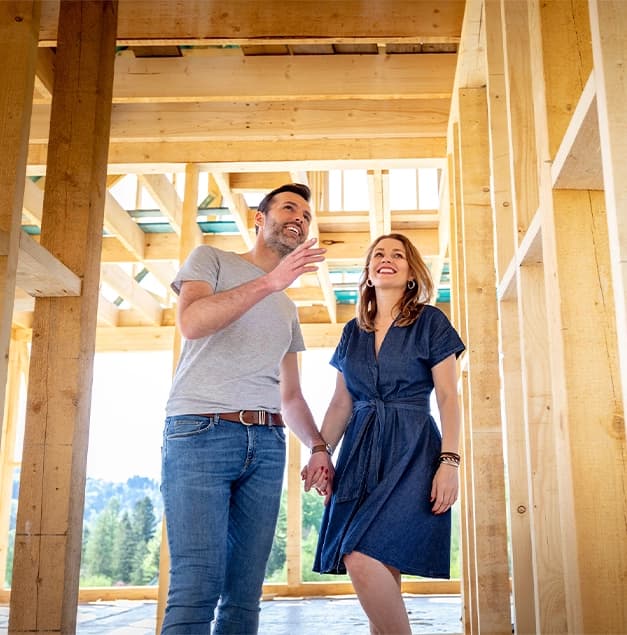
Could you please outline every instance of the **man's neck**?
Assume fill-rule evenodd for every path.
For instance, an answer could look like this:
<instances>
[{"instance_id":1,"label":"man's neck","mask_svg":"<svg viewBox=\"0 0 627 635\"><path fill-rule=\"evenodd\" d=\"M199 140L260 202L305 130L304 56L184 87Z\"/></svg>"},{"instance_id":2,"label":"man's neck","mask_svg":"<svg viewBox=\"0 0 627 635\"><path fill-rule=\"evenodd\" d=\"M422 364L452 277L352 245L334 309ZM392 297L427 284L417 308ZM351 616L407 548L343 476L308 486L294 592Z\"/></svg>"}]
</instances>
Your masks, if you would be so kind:
<instances>
[{"instance_id":1,"label":"man's neck","mask_svg":"<svg viewBox=\"0 0 627 635\"><path fill-rule=\"evenodd\" d=\"M273 270L277 265L281 259L279 255L265 244L262 239L258 237L257 240L251 250L241 255L241 257L267 272Z\"/></svg>"}]
</instances>

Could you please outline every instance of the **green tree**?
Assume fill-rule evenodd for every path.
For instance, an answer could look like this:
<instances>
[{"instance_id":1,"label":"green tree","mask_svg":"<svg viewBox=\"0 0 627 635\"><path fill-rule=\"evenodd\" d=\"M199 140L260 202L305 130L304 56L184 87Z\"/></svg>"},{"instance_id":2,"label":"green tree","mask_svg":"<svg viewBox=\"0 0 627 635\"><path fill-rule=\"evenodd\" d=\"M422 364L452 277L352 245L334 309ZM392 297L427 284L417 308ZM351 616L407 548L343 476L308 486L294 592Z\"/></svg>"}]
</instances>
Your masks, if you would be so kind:
<instances>
[{"instance_id":1,"label":"green tree","mask_svg":"<svg viewBox=\"0 0 627 635\"><path fill-rule=\"evenodd\" d=\"M155 534L148 544L147 547L147 551L142 564L143 578L143 584L156 584L158 579L161 547L161 534Z\"/></svg>"},{"instance_id":2,"label":"green tree","mask_svg":"<svg viewBox=\"0 0 627 635\"><path fill-rule=\"evenodd\" d=\"M120 518L114 540L112 555L112 569L114 581L119 582L130 583L134 564L134 557L137 549L138 543L137 537L133 529L127 512L124 512Z\"/></svg>"},{"instance_id":3,"label":"green tree","mask_svg":"<svg viewBox=\"0 0 627 635\"><path fill-rule=\"evenodd\" d=\"M85 574L89 576L103 576L112 581L116 575L113 567L112 554L119 523L119 515L120 505L118 499L112 498L102 512L95 519L93 528L88 535L88 540L85 550Z\"/></svg>"},{"instance_id":4,"label":"green tree","mask_svg":"<svg viewBox=\"0 0 627 635\"><path fill-rule=\"evenodd\" d=\"M12 580L13 564L14 547L15 535L15 528L9 530L7 553L7 558L5 576L6 586L10 588Z\"/></svg>"},{"instance_id":5,"label":"green tree","mask_svg":"<svg viewBox=\"0 0 627 635\"><path fill-rule=\"evenodd\" d=\"M154 507L150 498L147 496L135 503L133 510L132 520L132 524L135 541L130 580L132 584L139 585L147 584L151 578L146 576L144 569L144 562L148 553L148 545L155 532L156 520L154 513Z\"/></svg>"},{"instance_id":6,"label":"green tree","mask_svg":"<svg viewBox=\"0 0 627 635\"><path fill-rule=\"evenodd\" d=\"M154 512L154 505L149 497L145 496L144 498L136 502L133 508L132 519L132 523L133 529L140 540L144 540L144 543L148 543L154 534L156 525L156 520Z\"/></svg>"},{"instance_id":7,"label":"green tree","mask_svg":"<svg viewBox=\"0 0 627 635\"><path fill-rule=\"evenodd\" d=\"M317 535L319 530L320 525L324 509L324 498L311 490L302 494L302 524L303 534L307 536L312 529Z\"/></svg>"}]
</instances>

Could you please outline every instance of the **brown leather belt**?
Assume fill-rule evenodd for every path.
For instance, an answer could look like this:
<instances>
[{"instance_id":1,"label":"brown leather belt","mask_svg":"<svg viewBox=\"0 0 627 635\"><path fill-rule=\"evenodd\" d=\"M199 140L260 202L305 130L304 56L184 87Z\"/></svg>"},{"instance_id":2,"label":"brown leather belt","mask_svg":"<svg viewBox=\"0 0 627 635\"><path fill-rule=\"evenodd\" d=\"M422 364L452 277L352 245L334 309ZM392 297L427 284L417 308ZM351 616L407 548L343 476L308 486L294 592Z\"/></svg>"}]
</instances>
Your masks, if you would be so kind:
<instances>
[{"instance_id":1,"label":"brown leather belt","mask_svg":"<svg viewBox=\"0 0 627 635\"><path fill-rule=\"evenodd\" d=\"M282 417L280 413L273 413L263 410L242 410L237 412L217 413L205 413L201 416L212 417L218 417L225 420L240 423L247 426L258 425L262 425L277 427L285 427Z\"/></svg>"}]
</instances>

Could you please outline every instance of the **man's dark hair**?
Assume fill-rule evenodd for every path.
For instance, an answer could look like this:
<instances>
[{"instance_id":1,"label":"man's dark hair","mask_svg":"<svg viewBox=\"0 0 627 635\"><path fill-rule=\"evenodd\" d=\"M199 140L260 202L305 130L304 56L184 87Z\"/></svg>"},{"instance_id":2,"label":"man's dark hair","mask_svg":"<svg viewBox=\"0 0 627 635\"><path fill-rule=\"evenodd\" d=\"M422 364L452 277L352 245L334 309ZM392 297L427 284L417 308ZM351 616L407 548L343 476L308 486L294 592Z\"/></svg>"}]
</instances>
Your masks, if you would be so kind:
<instances>
[{"instance_id":1,"label":"man's dark hair","mask_svg":"<svg viewBox=\"0 0 627 635\"><path fill-rule=\"evenodd\" d=\"M268 193L264 197L257 207L257 210L265 215L272 202L273 198L277 195L283 192L291 192L297 194L308 202L310 201L311 193L310 188L306 185L298 183L289 183L276 188Z\"/></svg>"}]
</instances>

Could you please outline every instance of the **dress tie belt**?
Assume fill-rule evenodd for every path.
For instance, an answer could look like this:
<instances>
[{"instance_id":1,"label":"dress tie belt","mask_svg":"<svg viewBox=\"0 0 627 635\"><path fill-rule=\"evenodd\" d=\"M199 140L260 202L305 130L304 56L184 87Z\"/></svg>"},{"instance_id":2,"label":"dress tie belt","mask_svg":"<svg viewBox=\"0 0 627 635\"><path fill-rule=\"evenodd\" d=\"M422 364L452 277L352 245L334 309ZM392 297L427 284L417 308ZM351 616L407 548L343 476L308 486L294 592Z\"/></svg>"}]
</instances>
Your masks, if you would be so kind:
<instances>
[{"instance_id":1,"label":"dress tie belt","mask_svg":"<svg viewBox=\"0 0 627 635\"><path fill-rule=\"evenodd\" d=\"M385 432L386 410L390 408L399 409L405 409L429 414L430 410L429 399L424 398L410 401L397 400L385 401L378 399L354 401L353 406L353 417L358 410L368 409L371 411L366 416L355 438L344 466L336 493L338 501L354 499L364 489L368 494L377 486L380 480L380 470L382 458L382 450Z\"/></svg>"}]
</instances>

